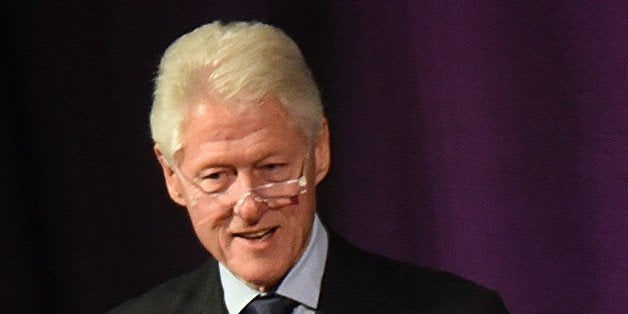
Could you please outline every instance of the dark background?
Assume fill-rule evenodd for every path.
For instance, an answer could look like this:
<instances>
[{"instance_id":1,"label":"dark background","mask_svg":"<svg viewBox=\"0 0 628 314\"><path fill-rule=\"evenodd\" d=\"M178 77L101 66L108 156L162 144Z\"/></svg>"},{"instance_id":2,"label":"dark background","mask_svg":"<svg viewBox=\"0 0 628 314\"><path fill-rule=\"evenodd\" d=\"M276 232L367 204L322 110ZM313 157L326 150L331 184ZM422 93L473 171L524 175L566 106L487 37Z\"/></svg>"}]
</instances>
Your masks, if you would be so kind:
<instances>
[{"instance_id":1,"label":"dark background","mask_svg":"<svg viewBox=\"0 0 628 314\"><path fill-rule=\"evenodd\" d=\"M18 1L2 4L0 179L2 183L0 312L99 313L203 262L207 254L198 244L184 210L169 201L153 151L148 126L153 79L161 54L175 38L211 20L261 20L281 27L300 45L321 87L332 132L332 172L320 188L320 211L329 226L360 247L401 260L455 272L499 291L513 313L621 313L628 308L627 69L628 10L625 2L549 1L398 1L363 1L144 1Z\"/></svg>"}]
</instances>

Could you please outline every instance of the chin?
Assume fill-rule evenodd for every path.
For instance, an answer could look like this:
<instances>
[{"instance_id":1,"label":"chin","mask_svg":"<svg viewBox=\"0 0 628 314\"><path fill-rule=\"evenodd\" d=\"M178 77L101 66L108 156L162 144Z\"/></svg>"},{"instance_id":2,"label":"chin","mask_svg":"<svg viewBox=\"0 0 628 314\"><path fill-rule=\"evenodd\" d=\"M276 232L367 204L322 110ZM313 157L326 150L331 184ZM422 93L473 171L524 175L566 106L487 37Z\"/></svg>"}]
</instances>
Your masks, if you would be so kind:
<instances>
[{"instance_id":1,"label":"chin","mask_svg":"<svg viewBox=\"0 0 628 314\"><path fill-rule=\"evenodd\" d=\"M278 284L287 273L291 265L282 265L286 261L280 259L269 260L261 261L257 260L248 262L230 267L231 271L243 280L260 288L267 290Z\"/></svg>"},{"instance_id":2,"label":"chin","mask_svg":"<svg viewBox=\"0 0 628 314\"><path fill-rule=\"evenodd\" d=\"M261 290L265 291L270 289L277 285L288 271L280 271L275 268L271 269L257 269L253 272L248 272L242 276L242 279L249 283L254 285Z\"/></svg>"}]
</instances>

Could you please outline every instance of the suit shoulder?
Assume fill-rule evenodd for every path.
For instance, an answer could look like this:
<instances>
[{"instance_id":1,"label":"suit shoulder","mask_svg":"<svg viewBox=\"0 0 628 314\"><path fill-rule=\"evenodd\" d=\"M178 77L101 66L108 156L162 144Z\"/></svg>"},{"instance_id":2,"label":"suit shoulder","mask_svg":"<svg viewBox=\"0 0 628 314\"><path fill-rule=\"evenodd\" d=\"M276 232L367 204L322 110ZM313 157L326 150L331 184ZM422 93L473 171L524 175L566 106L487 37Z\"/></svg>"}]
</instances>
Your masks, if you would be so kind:
<instances>
[{"instance_id":1,"label":"suit shoulder","mask_svg":"<svg viewBox=\"0 0 628 314\"><path fill-rule=\"evenodd\" d=\"M422 306L428 305L437 312L446 312L464 309L468 313L507 313L506 308L498 293L467 279L448 272L411 265L392 260L382 259L379 264L382 270L380 274L380 280L399 296L404 304L412 304L421 300Z\"/></svg>"},{"instance_id":2,"label":"suit shoulder","mask_svg":"<svg viewBox=\"0 0 628 314\"><path fill-rule=\"evenodd\" d=\"M138 297L127 301L109 311L108 313L152 313L175 312L185 312L190 311L195 307L207 306L210 301L209 296L214 295L222 295L222 289L217 274L215 261L211 261L191 272L174 278L167 281L150 290Z\"/></svg>"},{"instance_id":3,"label":"suit shoulder","mask_svg":"<svg viewBox=\"0 0 628 314\"><path fill-rule=\"evenodd\" d=\"M371 304L375 308L387 308L397 312L456 312L462 309L466 313L503 313L507 311L501 299L497 293L471 281L451 273L404 263L358 249L340 238L336 237L330 244L329 267L327 287L330 292L352 287L355 297L352 302L356 304L365 304L365 300L378 300L376 304ZM329 293L330 299L334 299L333 294Z\"/></svg>"}]
</instances>

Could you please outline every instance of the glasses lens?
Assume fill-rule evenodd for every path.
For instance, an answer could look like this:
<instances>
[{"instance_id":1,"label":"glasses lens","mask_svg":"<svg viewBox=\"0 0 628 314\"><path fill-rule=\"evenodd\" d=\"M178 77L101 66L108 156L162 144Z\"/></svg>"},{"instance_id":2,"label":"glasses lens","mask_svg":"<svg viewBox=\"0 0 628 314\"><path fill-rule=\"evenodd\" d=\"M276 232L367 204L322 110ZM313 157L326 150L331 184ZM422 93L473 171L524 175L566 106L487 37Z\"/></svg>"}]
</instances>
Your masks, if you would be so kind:
<instances>
[{"instance_id":1,"label":"glasses lens","mask_svg":"<svg viewBox=\"0 0 628 314\"><path fill-rule=\"evenodd\" d=\"M239 199L235 199L230 187L230 185L236 178L220 173L221 177L211 176L204 179L190 180L177 169L177 173L181 175L184 179L198 188L193 198L203 203L203 207L208 206L218 206L222 207L231 206L235 203L240 203L249 196L253 197L256 202L262 202L271 207L278 207L290 204L294 204L297 201L295 197L307 191L307 181L304 175L305 171L305 162L301 167L301 177L281 182L273 182L273 177L263 178L272 182L270 182L253 188L241 195ZM286 167L284 171L287 175L280 175L284 177L288 176L292 173L296 172L294 168ZM272 176L276 177L279 171L273 169Z\"/></svg>"},{"instance_id":2,"label":"glasses lens","mask_svg":"<svg viewBox=\"0 0 628 314\"><path fill-rule=\"evenodd\" d=\"M280 198L289 198L305 192L305 185L303 179L294 179L288 181L276 183L271 183L255 188L250 191L263 200L267 199Z\"/></svg>"}]
</instances>

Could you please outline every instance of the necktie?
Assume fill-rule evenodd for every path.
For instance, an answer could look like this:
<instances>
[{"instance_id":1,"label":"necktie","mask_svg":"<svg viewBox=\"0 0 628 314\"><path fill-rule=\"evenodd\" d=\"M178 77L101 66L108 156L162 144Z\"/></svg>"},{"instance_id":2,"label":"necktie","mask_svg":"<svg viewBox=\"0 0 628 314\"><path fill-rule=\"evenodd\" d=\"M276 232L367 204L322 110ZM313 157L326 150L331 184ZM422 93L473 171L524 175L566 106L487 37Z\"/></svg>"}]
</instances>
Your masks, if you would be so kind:
<instances>
[{"instance_id":1,"label":"necktie","mask_svg":"<svg viewBox=\"0 0 628 314\"><path fill-rule=\"evenodd\" d=\"M239 314L287 314L292 313L293 309L299 304L298 302L288 298L278 295L274 293L270 293L266 295L259 295L246 306Z\"/></svg>"}]
</instances>

